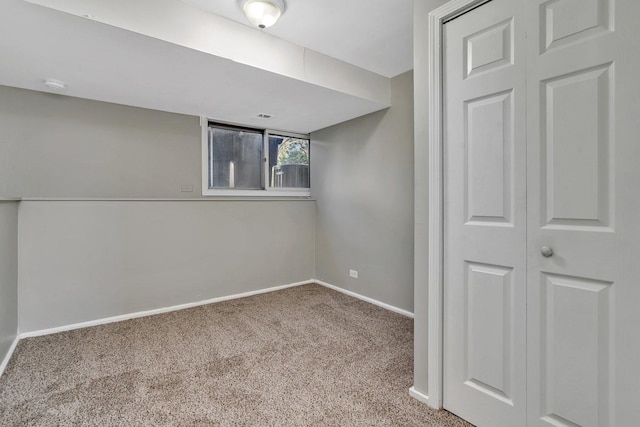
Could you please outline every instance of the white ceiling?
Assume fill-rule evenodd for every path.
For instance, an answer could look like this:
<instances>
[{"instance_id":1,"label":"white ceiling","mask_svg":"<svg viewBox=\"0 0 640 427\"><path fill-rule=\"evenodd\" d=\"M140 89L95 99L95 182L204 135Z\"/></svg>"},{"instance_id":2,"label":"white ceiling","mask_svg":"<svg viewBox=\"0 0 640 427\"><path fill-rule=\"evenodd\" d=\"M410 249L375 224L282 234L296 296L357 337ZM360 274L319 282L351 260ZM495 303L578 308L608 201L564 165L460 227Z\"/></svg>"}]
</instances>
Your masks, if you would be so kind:
<instances>
[{"instance_id":1,"label":"white ceiling","mask_svg":"<svg viewBox=\"0 0 640 427\"><path fill-rule=\"evenodd\" d=\"M263 31L278 37L387 77L392 77L413 69L413 0L285 0L286 11L274 26ZM250 26L238 5L238 0L182 0L204 10Z\"/></svg>"},{"instance_id":2,"label":"white ceiling","mask_svg":"<svg viewBox=\"0 0 640 427\"><path fill-rule=\"evenodd\" d=\"M204 116L224 122L302 133L307 133L388 107L390 94L389 79L311 51L229 20L208 13L176 0L128 0L115 6L110 0L41 0L51 7L44 7L21 0L1 0L0 8L0 85L48 92L42 81L50 77L67 83L65 95L190 115ZM93 19L86 19L72 10L76 5L90 14L97 13ZM256 117L260 113L273 114L268 121ZM134 13L153 9L153 15Z\"/></svg>"}]
</instances>

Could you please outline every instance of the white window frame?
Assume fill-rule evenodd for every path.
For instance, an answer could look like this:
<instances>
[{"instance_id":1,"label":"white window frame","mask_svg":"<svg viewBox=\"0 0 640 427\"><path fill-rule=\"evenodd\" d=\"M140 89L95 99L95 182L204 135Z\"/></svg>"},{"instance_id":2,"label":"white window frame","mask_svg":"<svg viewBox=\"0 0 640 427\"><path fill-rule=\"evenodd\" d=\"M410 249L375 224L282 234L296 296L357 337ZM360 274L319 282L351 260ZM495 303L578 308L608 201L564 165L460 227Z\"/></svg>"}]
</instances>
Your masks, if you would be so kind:
<instances>
[{"instance_id":1,"label":"white window frame","mask_svg":"<svg viewBox=\"0 0 640 427\"><path fill-rule=\"evenodd\" d=\"M221 126L229 125L230 126L243 127L250 129L260 130L249 126L230 124L210 119L206 117L200 117L201 130L202 150L202 195L216 197L310 197L311 193L311 189L289 188L271 188L269 177L269 136L272 135L307 139L310 141L309 148L309 156L311 156L311 144L310 135L293 133L267 129L262 130L263 136L263 177L264 189L249 189L245 190L239 189L227 189L219 188L213 189L209 188L209 152L208 129L210 123L217 124Z\"/></svg>"}]
</instances>

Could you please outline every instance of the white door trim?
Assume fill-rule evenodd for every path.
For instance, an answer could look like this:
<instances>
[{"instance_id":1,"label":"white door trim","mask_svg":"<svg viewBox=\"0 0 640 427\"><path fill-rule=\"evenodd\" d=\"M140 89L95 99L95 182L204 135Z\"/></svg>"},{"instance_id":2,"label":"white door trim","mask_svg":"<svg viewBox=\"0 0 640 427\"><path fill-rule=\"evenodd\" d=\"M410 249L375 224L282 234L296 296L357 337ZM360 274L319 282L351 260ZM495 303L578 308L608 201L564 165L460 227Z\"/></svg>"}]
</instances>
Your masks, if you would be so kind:
<instances>
[{"instance_id":1,"label":"white door trim","mask_svg":"<svg viewBox=\"0 0 640 427\"><path fill-rule=\"evenodd\" d=\"M429 102L429 207L428 232L429 237L428 250L428 404L437 409L443 408L443 377L444 299L444 283L443 279L444 263L444 224L443 149L443 103L443 74L442 61L443 43L442 32L444 23L491 0L453 0L429 13L428 21L429 33L429 80L428 84Z\"/></svg>"}]
</instances>

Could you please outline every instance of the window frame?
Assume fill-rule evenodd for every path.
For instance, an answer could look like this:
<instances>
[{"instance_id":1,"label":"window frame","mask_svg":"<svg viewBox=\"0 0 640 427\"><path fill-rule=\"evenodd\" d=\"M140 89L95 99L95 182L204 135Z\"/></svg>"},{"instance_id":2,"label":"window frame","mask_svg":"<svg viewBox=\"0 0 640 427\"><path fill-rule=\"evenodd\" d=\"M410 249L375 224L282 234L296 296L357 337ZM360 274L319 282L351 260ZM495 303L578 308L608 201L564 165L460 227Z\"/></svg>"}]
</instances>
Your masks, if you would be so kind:
<instances>
[{"instance_id":1,"label":"window frame","mask_svg":"<svg viewBox=\"0 0 640 427\"><path fill-rule=\"evenodd\" d=\"M311 197L311 188L278 188L270 187L269 172L269 135L300 138L309 140L309 163L311 163L311 139L309 134L301 134L268 129L253 128L249 126L239 125L226 123L210 119L206 117L201 117L200 121L201 127L202 151L202 195L214 197L301 197L307 198ZM263 139L262 180L263 189L239 189L209 188L209 143L208 130L211 125L217 127L236 130L240 130L244 129L248 131L262 133Z\"/></svg>"}]
</instances>

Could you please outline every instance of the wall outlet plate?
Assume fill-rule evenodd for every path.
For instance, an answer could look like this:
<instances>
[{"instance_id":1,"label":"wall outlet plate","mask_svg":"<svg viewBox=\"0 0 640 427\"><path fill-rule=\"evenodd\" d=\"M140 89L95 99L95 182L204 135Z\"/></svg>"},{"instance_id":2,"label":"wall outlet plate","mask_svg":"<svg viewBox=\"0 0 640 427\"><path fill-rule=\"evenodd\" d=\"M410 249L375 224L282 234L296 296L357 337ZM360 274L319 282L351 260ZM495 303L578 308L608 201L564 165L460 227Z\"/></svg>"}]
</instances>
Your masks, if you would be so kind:
<instances>
[{"instance_id":1,"label":"wall outlet plate","mask_svg":"<svg viewBox=\"0 0 640 427\"><path fill-rule=\"evenodd\" d=\"M352 278L358 279L358 271L354 270L349 270L349 276Z\"/></svg>"}]
</instances>

